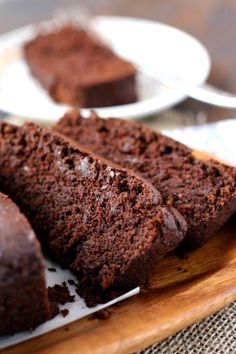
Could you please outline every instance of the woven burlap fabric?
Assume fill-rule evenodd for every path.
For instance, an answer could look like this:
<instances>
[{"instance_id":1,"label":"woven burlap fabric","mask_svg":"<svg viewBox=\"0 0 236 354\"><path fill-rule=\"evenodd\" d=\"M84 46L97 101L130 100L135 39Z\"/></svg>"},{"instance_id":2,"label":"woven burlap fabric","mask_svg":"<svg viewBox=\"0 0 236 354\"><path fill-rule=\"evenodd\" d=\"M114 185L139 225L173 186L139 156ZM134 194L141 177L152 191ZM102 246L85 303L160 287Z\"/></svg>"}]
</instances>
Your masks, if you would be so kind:
<instances>
[{"instance_id":1,"label":"woven burlap fabric","mask_svg":"<svg viewBox=\"0 0 236 354\"><path fill-rule=\"evenodd\" d=\"M183 330L161 342L153 345L137 353L138 354L236 354L236 301L230 305L219 312L194 325Z\"/></svg>"}]
</instances>

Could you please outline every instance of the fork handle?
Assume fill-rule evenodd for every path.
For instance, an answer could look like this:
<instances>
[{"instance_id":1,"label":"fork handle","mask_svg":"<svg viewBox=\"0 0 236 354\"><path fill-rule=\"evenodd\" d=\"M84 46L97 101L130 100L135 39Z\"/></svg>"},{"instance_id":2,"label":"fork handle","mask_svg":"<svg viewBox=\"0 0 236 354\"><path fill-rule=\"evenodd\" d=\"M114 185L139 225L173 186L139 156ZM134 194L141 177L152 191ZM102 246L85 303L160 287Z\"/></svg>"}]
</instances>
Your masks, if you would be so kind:
<instances>
[{"instance_id":1,"label":"fork handle","mask_svg":"<svg viewBox=\"0 0 236 354\"><path fill-rule=\"evenodd\" d=\"M170 88L175 89L181 92L189 97L193 98L202 102L221 107L232 109L236 109L236 96L208 84L195 85L190 83L185 80L180 78L173 75L156 72L149 68L148 69L138 65L136 65L139 71L144 74L154 79L164 85Z\"/></svg>"}]
</instances>

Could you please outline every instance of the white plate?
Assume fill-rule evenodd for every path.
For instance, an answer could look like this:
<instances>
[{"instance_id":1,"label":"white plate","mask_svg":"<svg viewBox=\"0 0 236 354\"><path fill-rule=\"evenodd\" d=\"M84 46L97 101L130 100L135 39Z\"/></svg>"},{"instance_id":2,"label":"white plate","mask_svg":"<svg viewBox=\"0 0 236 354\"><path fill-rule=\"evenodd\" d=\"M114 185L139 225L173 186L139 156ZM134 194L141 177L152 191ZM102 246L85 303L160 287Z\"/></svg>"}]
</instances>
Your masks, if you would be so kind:
<instances>
[{"instance_id":1,"label":"white plate","mask_svg":"<svg viewBox=\"0 0 236 354\"><path fill-rule=\"evenodd\" d=\"M145 20L121 17L102 16L95 18L94 25L99 34L105 38L119 55L131 58L135 58L144 65L164 73L170 73L196 84L201 84L207 79L210 69L210 59L208 53L201 43L191 36L175 28L159 23ZM0 109L11 114L42 121L55 121L67 110L69 106L54 103L45 91L30 74L20 51L23 43L33 37L37 32L35 26L30 25L0 36ZM99 114L104 117L113 116L130 118L135 119L159 112L176 104L186 98L183 94L168 88L147 77L139 75L138 80L139 99L138 103L96 109ZM90 110L83 108L83 112L86 116ZM8 53L19 53L16 57Z\"/></svg>"}]
</instances>

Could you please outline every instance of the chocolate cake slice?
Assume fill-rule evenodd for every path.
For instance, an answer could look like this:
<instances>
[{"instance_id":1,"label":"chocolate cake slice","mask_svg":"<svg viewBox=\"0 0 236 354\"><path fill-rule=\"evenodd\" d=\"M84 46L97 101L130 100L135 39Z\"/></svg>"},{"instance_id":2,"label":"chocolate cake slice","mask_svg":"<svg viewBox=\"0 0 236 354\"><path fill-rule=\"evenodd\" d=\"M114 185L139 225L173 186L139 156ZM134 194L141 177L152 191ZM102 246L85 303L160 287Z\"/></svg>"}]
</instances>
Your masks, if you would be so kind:
<instances>
[{"instance_id":1,"label":"chocolate cake slice","mask_svg":"<svg viewBox=\"0 0 236 354\"><path fill-rule=\"evenodd\" d=\"M74 106L87 107L100 107L126 104L137 101L136 82L136 70L133 65L114 54L112 50L105 46L93 37L81 29L71 25L68 25L53 32L45 34L40 34L29 42L24 47L24 52L26 60L32 73L39 81L55 101L69 104Z\"/></svg>"},{"instance_id":2,"label":"chocolate cake slice","mask_svg":"<svg viewBox=\"0 0 236 354\"><path fill-rule=\"evenodd\" d=\"M6 196L0 193L0 335L12 334L19 331L35 328L35 327L48 319L49 315L49 306L48 302L46 284L45 284L43 259L39 243L29 223L23 214L21 214L17 206Z\"/></svg>"},{"instance_id":3,"label":"chocolate cake slice","mask_svg":"<svg viewBox=\"0 0 236 354\"><path fill-rule=\"evenodd\" d=\"M77 109L65 115L53 129L63 134L96 152L98 154L123 166L134 170L152 183L162 193L165 205L174 206L186 218L188 229L183 246L193 248L201 244L217 231L236 210L236 169L212 160L208 161L203 161L193 156L193 151L188 147L149 128L133 122L113 118L105 120L92 113L90 119L84 119Z\"/></svg>"},{"instance_id":4,"label":"chocolate cake slice","mask_svg":"<svg viewBox=\"0 0 236 354\"><path fill-rule=\"evenodd\" d=\"M103 301L135 286L146 280L150 272L159 260L168 252L174 249L183 238L186 230L186 224L183 218L175 209L163 205L160 193L149 183L133 173L95 156L80 146L74 145L57 134L31 123L18 127L5 123L0 123L0 184L3 190L11 196L19 205L29 219L45 250L63 265L72 269L79 279L78 291L86 298L88 304L93 304L99 301Z\"/></svg>"}]
</instances>

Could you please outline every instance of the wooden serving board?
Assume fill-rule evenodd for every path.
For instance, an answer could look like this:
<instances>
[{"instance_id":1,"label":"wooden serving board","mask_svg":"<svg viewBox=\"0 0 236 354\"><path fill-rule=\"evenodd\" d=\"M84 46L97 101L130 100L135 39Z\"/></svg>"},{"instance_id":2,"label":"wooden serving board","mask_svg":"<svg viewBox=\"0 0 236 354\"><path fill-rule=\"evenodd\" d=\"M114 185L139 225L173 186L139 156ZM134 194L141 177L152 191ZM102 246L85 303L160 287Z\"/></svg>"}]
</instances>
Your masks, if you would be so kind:
<instances>
[{"instance_id":1,"label":"wooden serving board","mask_svg":"<svg viewBox=\"0 0 236 354\"><path fill-rule=\"evenodd\" d=\"M7 349L1 352L5 354L39 353L44 354L73 354L77 353L88 354L109 354L132 353L153 343L161 340L215 312L236 299L236 216L234 216L223 228L202 247L190 253L182 259L175 255L167 256L158 266L149 283L149 290L143 290L142 293L110 308L111 316L107 319L85 318L69 325L29 341ZM206 159L208 155L197 153L199 157Z\"/></svg>"}]
</instances>

